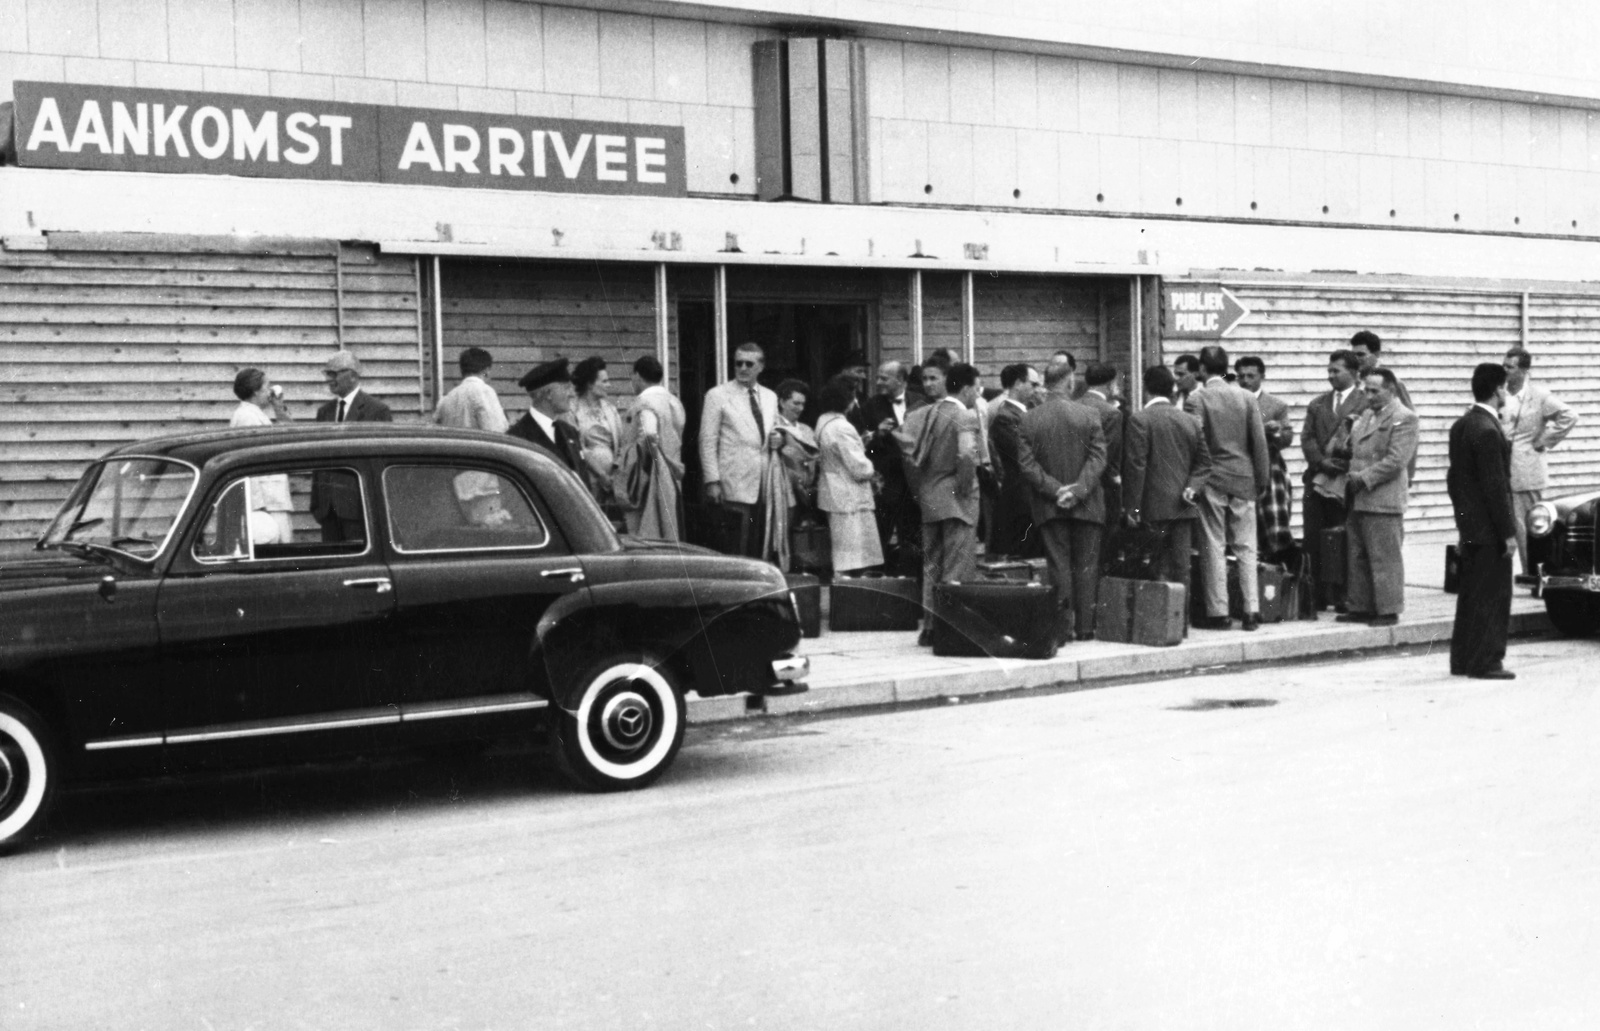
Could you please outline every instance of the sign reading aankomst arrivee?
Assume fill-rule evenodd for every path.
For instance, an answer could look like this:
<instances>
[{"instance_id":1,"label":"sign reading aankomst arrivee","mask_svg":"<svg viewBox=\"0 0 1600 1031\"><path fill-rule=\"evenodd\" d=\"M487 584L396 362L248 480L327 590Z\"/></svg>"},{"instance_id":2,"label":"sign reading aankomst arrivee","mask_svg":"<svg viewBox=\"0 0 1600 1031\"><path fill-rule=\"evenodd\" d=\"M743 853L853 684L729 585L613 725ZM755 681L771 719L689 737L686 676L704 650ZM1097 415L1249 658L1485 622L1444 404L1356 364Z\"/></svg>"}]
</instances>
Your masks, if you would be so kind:
<instances>
[{"instance_id":1,"label":"sign reading aankomst arrivee","mask_svg":"<svg viewBox=\"0 0 1600 1031\"><path fill-rule=\"evenodd\" d=\"M24 167L216 174L540 191L681 196L686 194L684 135L682 127L543 118L213 93L17 81L15 88L14 144L17 164Z\"/></svg>"}]
</instances>

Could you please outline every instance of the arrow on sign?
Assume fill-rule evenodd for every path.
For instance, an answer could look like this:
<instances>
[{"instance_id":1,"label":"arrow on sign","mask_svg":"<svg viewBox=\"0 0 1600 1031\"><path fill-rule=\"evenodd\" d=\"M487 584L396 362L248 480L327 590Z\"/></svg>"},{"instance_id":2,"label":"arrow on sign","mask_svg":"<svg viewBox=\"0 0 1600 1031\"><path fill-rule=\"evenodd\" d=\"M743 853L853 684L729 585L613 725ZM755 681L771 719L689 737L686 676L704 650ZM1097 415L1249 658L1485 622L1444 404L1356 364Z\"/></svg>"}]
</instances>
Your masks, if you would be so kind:
<instances>
[{"instance_id":1,"label":"arrow on sign","mask_svg":"<svg viewBox=\"0 0 1600 1031\"><path fill-rule=\"evenodd\" d=\"M1224 338L1252 312L1247 308L1225 286L1221 290L1223 297L1222 328L1219 335Z\"/></svg>"}]
</instances>

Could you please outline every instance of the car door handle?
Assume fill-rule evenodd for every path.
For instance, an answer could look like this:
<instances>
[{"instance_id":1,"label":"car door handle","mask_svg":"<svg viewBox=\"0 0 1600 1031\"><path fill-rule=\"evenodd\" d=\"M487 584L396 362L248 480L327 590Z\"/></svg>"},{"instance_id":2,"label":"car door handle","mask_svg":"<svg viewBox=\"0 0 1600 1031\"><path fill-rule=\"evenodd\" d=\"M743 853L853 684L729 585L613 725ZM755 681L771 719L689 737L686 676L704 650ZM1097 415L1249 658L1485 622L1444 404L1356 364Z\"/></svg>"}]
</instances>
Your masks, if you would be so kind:
<instances>
[{"instance_id":1,"label":"car door handle","mask_svg":"<svg viewBox=\"0 0 1600 1031\"><path fill-rule=\"evenodd\" d=\"M581 582L586 578L582 568L578 567L561 568L542 571L540 575L544 578L553 578L562 577L573 583Z\"/></svg>"},{"instance_id":2,"label":"car door handle","mask_svg":"<svg viewBox=\"0 0 1600 1031\"><path fill-rule=\"evenodd\" d=\"M343 587L363 589L369 588L380 594L389 593L392 589L392 581L387 577L375 577L371 578L348 579L343 581Z\"/></svg>"}]
</instances>

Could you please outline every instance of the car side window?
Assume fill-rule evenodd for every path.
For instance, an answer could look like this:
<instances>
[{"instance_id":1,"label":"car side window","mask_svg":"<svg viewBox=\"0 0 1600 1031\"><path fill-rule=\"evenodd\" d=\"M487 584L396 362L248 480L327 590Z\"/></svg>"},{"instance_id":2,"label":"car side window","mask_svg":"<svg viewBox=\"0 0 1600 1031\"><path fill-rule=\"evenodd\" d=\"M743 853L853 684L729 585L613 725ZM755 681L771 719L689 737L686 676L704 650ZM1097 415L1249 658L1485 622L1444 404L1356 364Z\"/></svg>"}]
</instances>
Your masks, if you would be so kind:
<instances>
[{"instance_id":1,"label":"car side window","mask_svg":"<svg viewBox=\"0 0 1600 1031\"><path fill-rule=\"evenodd\" d=\"M240 478L229 483L211 506L192 549L196 560L213 563L279 559L332 558L358 555L368 551L368 517L359 474L349 469L317 469L277 472Z\"/></svg>"},{"instance_id":2,"label":"car side window","mask_svg":"<svg viewBox=\"0 0 1600 1031\"><path fill-rule=\"evenodd\" d=\"M543 548L549 541L549 532L526 496L511 478L491 471L446 465L411 466L395 465L383 471L383 486L392 543L400 553Z\"/></svg>"}]
</instances>

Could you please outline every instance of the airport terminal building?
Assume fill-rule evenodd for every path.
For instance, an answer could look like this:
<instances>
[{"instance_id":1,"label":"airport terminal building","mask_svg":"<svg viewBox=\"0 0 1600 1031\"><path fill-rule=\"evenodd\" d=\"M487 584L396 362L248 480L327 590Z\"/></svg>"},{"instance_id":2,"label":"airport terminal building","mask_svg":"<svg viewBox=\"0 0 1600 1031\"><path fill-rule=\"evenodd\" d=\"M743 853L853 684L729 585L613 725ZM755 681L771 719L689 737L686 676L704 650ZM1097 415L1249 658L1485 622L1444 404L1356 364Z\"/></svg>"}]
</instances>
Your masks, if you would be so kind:
<instances>
[{"instance_id":1,"label":"airport terminal building","mask_svg":"<svg viewBox=\"0 0 1600 1031\"><path fill-rule=\"evenodd\" d=\"M641 353L658 354L693 414L745 339L764 345L769 375L820 382L852 352L911 361L940 346L968 357L994 382L1003 363L1044 360L1058 348L1134 370L1216 340L1268 362L1268 390L1290 402L1296 422L1324 383L1325 356L1361 328L1376 331L1422 414L1422 452L1409 523L1413 533L1450 529L1443 454L1449 423L1469 403L1468 370L1520 343L1535 354L1534 376L1580 410L1584 423L1552 457L1554 490L1600 482L1600 67L1587 41L1600 37L1600 10L1576 0L1547 5L1561 25L1500 19L1495 5L1355 3L1335 25L1273 0L1059 4L1009 0L603 0L571 6L504 0L0 0L0 434L0 542L36 535L87 461L115 444L174 429L227 423L237 368L266 368L302 419L325 397L320 364L338 346L358 354L370 388L405 418L421 418L453 383L461 347L487 346L508 413L526 407L514 381L529 365L555 355L607 357L616 376Z\"/></svg>"}]
</instances>

